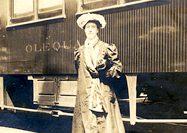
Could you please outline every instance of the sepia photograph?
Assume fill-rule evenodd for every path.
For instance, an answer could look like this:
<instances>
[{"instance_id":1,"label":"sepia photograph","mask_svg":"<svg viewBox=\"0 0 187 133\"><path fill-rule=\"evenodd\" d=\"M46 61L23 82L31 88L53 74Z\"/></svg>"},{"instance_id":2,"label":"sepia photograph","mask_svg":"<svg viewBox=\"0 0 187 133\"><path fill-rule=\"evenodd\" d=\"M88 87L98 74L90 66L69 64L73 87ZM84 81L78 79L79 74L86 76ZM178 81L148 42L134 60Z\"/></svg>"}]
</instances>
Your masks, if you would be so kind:
<instances>
[{"instance_id":1,"label":"sepia photograph","mask_svg":"<svg viewBox=\"0 0 187 133\"><path fill-rule=\"evenodd\" d=\"M187 133L187 20L187 0L0 0L0 93L0 132L3 133Z\"/></svg>"}]
</instances>

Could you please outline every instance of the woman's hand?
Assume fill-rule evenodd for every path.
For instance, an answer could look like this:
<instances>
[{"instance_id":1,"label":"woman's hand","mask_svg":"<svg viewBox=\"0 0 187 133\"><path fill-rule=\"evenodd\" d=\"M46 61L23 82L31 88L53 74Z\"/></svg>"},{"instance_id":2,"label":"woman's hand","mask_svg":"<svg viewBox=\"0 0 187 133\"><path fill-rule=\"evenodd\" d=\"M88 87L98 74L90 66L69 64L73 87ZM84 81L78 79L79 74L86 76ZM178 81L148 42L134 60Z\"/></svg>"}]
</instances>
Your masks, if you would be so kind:
<instances>
[{"instance_id":1,"label":"woman's hand","mask_svg":"<svg viewBox=\"0 0 187 133\"><path fill-rule=\"evenodd\" d=\"M102 70L106 68L106 61L107 63L106 59L99 59L97 63L96 69L97 71Z\"/></svg>"},{"instance_id":2,"label":"woman's hand","mask_svg":"<svg viewBox=\"0 0 187 133\"><path fill-rule=\"evenodd\" d=\"M92 76L92 77L96 78L100 75L99 74L97 70L89 69L90 73Z\"/></svg>"}]
</instances>

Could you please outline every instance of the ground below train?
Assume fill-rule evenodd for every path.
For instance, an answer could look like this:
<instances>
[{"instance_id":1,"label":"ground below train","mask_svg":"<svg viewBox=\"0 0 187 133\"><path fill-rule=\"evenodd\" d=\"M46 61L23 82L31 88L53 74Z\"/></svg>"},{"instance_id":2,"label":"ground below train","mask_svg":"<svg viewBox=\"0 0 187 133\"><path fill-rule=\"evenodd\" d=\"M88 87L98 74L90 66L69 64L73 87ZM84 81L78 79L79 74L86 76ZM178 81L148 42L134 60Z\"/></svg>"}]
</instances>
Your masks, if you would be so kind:
<instances>
[{"instance_id":1,"label":"ground below train","mask_svg":"<svg viewBox=\"0 0 187 133\"><path fill-rule=\"evenodd\" d=\"M144 100L137 101L137 118L156 119L187 119L187 115L183 113L186 109L187 112L187 91L186 93L187 85L186 81L187 79L187 75L184 73L173 73L169 74L142 74L138 76L137 93L137 97ZM72 116L66 116L54 117L50 115L46 114L17 111L16 112L9 110L0 110L0 132L6 131L7 133L16 132L23 133L21 132L50 133L71 133L72 120ZM33 108L37 108L37 105L32 105L32 82L27 80L27 77L23 75L17 76L9 76L5 77L5 86L7 90L15 105L19 107ZM183 123L167 123L163 124L159 123L137 123L133 126L128 122L123 122L127 133L187 133L187 124ZM124 78L122 75L122 80L120 84L116 82L114 86L118 86L115 91L118 99L127 98L128 100L128 93L126 88L122 89L124 90L119 89L125 86ZM119 101L119 105L121 110L122 117L129 117L129 105L128 101ZM143 97L139 94L145 93Z\"/></svg>"}]
</instances>

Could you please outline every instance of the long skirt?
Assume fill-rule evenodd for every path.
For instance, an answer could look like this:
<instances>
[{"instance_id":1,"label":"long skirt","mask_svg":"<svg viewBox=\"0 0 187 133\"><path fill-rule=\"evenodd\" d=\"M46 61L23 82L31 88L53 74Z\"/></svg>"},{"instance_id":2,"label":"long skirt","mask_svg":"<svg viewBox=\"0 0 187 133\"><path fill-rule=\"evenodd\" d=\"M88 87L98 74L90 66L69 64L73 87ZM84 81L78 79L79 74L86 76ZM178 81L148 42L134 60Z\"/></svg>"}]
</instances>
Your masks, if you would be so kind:
<instances>
[{"instance_id":1,"label":"long skirt","mask_svg":"<svg viewBox=\"0 0 187 133\"><path fill-rule=\"evenodd\" d=\"M79 89L77 93L76 103L74 111L73 122L72 129L72 133L125 133L125 129L121 118L121 114L119 108L118 102L115 94L112 87L101 82L101 84L102 92L105 104L106 104L107 112L106 111L102 112L97 112L89 109L89 105L90 101L89 100L90 98L88 94L80 94ZM77 88L80 89L82 88Z\"/></svg>"}]
</instances>

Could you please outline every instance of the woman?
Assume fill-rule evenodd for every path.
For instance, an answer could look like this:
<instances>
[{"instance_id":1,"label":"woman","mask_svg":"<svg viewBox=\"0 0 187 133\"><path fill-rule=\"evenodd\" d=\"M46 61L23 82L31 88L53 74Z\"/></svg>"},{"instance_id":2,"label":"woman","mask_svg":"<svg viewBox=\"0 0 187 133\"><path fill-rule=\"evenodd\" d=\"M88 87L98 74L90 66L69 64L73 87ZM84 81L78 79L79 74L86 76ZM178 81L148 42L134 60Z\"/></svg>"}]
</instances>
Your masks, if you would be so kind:
<instances>
[{"instance_id":1,"label":"woman","mask_svg":"<svg viewBox=\"0 0 187 133\"><path fill-rule=\"evenodd\" d=\"M106 24L104 17L98 14L84 14L78 18L77 23L80 28L84 29L86 36L85 44L75 51L75 65L78 72L78 83L76 103L74 111L72 130L73 133L123 133L125 132L123 123L121 118L121 114L119 109L118 102L111 83L111 79L120 77L119 73L120 73L122 69L122 65L117 56L117 50L114 44L108 44L103 42L98 38L97 34L100 28L104 28Z\"/></svg>"}]
</instances>

